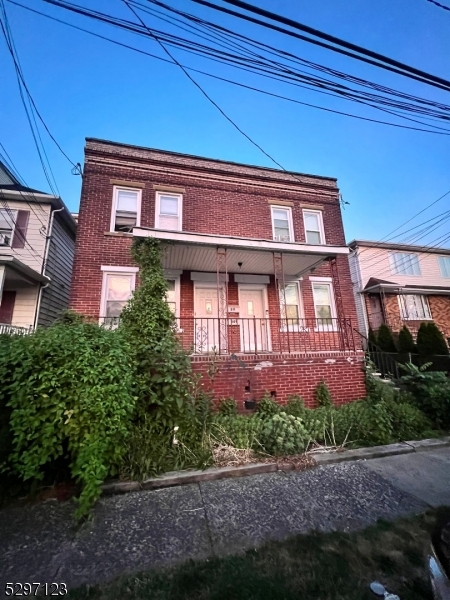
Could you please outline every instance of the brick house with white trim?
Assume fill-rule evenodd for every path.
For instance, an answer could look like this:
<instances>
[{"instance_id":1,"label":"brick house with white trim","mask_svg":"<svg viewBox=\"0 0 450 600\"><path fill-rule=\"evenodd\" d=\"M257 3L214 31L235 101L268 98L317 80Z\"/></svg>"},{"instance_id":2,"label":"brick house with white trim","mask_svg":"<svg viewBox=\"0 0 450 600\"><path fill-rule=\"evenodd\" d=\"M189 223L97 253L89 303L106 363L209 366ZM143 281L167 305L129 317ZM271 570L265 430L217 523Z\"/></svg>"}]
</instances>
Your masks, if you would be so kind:
<instances>
[{"instance_id":1,"label":"brick house with white trim","mask_svg":"<svg viewBox=\"0 0 450 600\"><path fill-rule=\"evenodd\" d=\"M323 377L338 404L365 396L361 347L352 334L357 321L341 214L339 193L335 179L240 164L88 138L85 150L85 163L70 304L72 309L108 325L115 322L138 282L138 269L132 262L130 248L134 236L160 239L164 246L163 265L169 286L168 300L176 316L181 343L191 352L193 369L205 375L213 356L218 369L212 385L216 397L234 396L238 400L261 397L266 390L282 404L290 394L300 394L308 405L313 405L313 390Z\"/></svg>"}]
</instances>

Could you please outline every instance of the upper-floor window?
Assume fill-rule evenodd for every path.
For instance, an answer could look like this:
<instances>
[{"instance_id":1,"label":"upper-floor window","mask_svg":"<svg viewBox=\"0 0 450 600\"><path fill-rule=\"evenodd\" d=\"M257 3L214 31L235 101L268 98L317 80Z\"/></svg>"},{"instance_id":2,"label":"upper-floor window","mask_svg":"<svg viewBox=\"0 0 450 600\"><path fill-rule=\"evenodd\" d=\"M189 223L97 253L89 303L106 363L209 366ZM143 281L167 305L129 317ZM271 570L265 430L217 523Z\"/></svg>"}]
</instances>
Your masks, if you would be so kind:
<instances>
[{"instance_id":1,"label":"upper-floor window","mask_svg":"<svg viewBox=\"0 0 450 600\"><path fill-rule=\"evenodd\" d=\"M14 230L16 218L16 211L8 211L5 209L0 209L0 246L11 246Z\"/></svg>"},{"instance_id":2,"label":"upper-floor window","mask_svg":"<svg viewBox=\"0 0 450 600\"><path fill-rule=\"evenodd\" d=\"M313 245L317 245L324 244L325 242L324 230L323 225L322 212L313 210L304 210L303 215L305 230L305 235L306 243Z\"/></svg>"},{"instance_id":3,"label":"upper-floor window","mask_svg":"<svg viewBox=\"0 0 450 600\"><path fill-rule=\"evenodd\" d=\"M134 227L138 227L140 224L141 200L142 191L139 189L114 187L113 200L113 207L111 223L111 231L126 232L130 233Z\"/></svg>"},{"instance_id":4,"label":"upper-floor window","mask_svg":"<svg viewBox=\"0 0 450 600\"><path fill-rule=\"evenodd\" d=\"M0 247L11 247L16 249L20 249L25 247L30 211L10 209L0 209Z\"/></svg>"},{"instance_id":5,"label":"upper-floor window","mask_svg":"<svg viewBox=\"0 0 450 600\"><path fill-rule=\"evenodd\" d=\"M404 253L400 252L393 252L390 254L391 268L393 274L406 275L421 276L420 266L417 254Z\"/></svg>"},{"instance_id":6,"label":"upper-floor window","mask_svg":"<svg viewBox=\"0 0 450 600\"><path fill-rule=\"evenodd\" d=\"M292 213L291 208L280 207L276 206L271 206L272 221L273 235L273 239L282 242L293 242L294 240L292 220Z\"/></svg>"},{"instance_id":7,"label":"upper-floor window","mask_svg":"<svg viewBox=\"0 0 450 600\"><path fill-rule=\"evenodd\" d=\"M431 319L431 315L428 303L427 297L423 295L398 295L402 318L414 320Z\"/></svg>"},{"instance_id":8,"label":"upper-floor window","mask_svg":"<svg viewBox=\"0 0 450 600\"><path fill-rule=\"evenodd\" d=\"M450 257L446 256L439 256L438 259L442 277L446 278L450 278Z\"/></svg>"},{"instance_id":9,"label":"upper-floor window","mask_svg":"<svg viewBox=\"0 0 450 600\"><path fill-rule=\"evenodd\" d=\"M178 231L182 231L182 195L180 194L157 192L156 195L155 227L159 229L171 230Z\"/></svg>"}]
</instances>

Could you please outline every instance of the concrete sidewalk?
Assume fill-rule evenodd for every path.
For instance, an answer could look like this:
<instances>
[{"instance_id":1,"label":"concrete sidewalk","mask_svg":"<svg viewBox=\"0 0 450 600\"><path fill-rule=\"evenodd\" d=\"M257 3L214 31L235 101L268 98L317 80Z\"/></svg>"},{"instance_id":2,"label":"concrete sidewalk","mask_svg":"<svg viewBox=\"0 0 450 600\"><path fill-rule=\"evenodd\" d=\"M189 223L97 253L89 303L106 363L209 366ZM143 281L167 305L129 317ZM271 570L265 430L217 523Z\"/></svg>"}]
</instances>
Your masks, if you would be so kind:
<instances>
[{"instance_id":1,"label":"concrete sidewalk","mask_svg":"<svg viewBox=\"0 0 450 600\"><path fill-rule=\"evenodd\" d=\"M314 529L351 531L375 523L378 518L390 519L423 512L431 505L450 503L450 447L446 449L364 461L323 466L304 472L278 472L237 479L229 479L102 498L94 509L92 521L77 529L73 522L74 502L60 504L53 501L21 508L11 508L0 512L0 582L2 586L6 581L65 582L71 587L108 581L119 575L171 564L189 559L200 559L237 552L254 547L268 539L282 539L295 533L305 533Z\"/></svg>"}]
</instances>

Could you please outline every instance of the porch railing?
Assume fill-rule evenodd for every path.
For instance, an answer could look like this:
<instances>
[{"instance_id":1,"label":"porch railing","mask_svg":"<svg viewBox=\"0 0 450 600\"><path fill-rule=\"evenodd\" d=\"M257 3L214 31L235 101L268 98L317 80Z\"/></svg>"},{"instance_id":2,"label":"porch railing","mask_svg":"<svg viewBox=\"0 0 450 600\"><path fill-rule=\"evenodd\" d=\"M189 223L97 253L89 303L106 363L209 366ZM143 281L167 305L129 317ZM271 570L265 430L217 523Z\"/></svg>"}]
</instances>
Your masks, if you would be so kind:
<instances>
[{"instance_id":1,"label":"porch railing","mask_svg":"<svg viewBox=\"0 0 450 600\"><path fill-rule=\"evenodd\" d=\"M266 318L225 318L209 317L177 318L177 327L184 347L191 350L193 354L215 353L222 354L242 353L249 354L282 353L301 353L339 351L352 351L356 349L350 319L318 319L314 318L296 319Z\"/></svg>"},{"instance_id":2,"label":"porch railing","mask_svg":"<svg viewBox=\"0 0 450 600\"><path fill-rule=\"evenodd\" d=\"M20 327L7 324L0 323L0 335L4 334L9 335L26 335L32 332L33 331L33 327L32 326L26 327Z\"/></svg>"},{"instance_id":3,"label":"porch railing","mask_svg":"<svg viewBox=\"0 0 450 600\"><path fill-rule=\"evenodd\" d=\"M302 319L262 318L253 317L249 318L189 317L177 317L176 322L176 329L184 348L194 354L228 354L239 353L252 354L281 353L303 353L341 351L349 351L354 352L357 348L350 319L326 318L328 319L306 318ZM103 317L99 320L103 326L113 329L119 325L120 317Z\"/></svg>"}]
</instances>

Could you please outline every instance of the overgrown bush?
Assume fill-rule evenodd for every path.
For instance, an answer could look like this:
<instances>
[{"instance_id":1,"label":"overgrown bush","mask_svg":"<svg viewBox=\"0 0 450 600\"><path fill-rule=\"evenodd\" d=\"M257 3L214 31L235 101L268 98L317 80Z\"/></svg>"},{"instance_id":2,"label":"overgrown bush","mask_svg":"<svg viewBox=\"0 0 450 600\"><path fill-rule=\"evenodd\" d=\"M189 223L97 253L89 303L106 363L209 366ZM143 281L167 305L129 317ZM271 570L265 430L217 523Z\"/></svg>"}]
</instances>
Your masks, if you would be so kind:
<instances>
[{"instance_id":1,"label":"overgrown bush","mask_svg":"<svg viewBox=\"0 0 450 600\"><path fill-rule=\"evenodd\" d=\"M376 334L371 327L369 327L368 336L368 338L369 342L375 345L377 345L377 338Z\"/></svg>"},{"instance_id":2,"label":"overgrown bush","mask_svg":"<svg viewBox=\"0 0 450 600\"><path fill-rule=\"evenodd\" d=\"M236 415L237 413L237 403L235 399L233 398L224 398L220 400L218 409L219 413L223 414L224 415Z\"/></svg>"},{"instance_id":3,"label":"overgrown bush","mask_svg":"<svg viewBox=\"0 0 450 600\"><path fill-rule=\"evenodd\" d=\"M135 402L132 392L132 380L126 342L118 331L111 331L75 319L71 324L59 323L47 328L43 328L28 336L12 336L7 353L0 354L0 404L3 415L9 416L10 437L7 460L3 449L3 470L18 474L23 481L43 478L45 468L67 452L72 476L81 483L82 489L76 513L77 517L85 515L100 494L100 484L112 472L122 457Z\"/></svg>"},{"instance_id":4,"label":"overgrown bush","mask_svg":"<svg viewBox=\"0 0 450 600\"><path fill-rule=\"evenodd\" d=\"M417 407L439 428L450 430L450 381L444 372L432 371L426 373L426 369L430 366L430 363L426 363L420 368L411 363L408 363L401 366L407 374L402 377L402 384L409 393Z\"/></svg>"},{"instance_id":5,"label":"overgrown bush","mask_svg":"<svg viewBox=\"0 0 450 600\"><path fill-rule=\"evenodd\" d=\"M270 397L267 391L263 398L258 402L257 409L257 414L262 418L269 418L280 411L280 405Z\"/></svg>"},{"instance_id":6,"label":"overgrown bush","mask_svg":"<svg viewBox=\"0 0 450 600\"><path fill-rule=\"evenodd\" d=\"M389 326L383 323L378 330L378 339L377 344L380 349L386 352L390 352L394 353L397 351L392 332Z\"/></svg>"},{"instance_id":7,"label":"overgrown bush","mask_svg":"<svg viewBox=\"0 0 450 600\"><path fill-rule=\"evenodd\" d=\"M211 433L213 440L223 444L230 445L240 449L261 449L261 445L259 441L263 424L263 420L255 415L249 417L242 415L225 415L219 414L214 417Z\"/></svg>"},{"instance_id":8,"label":"overgrown bush","mask_svg":"<svg viewBox=\"0 0 450 600\"><path fill-rule=\"evenodd\" d=\"M301 419L292 415L288 415L284 411L264 420L264 424L261 433L261 442L265 450L272 455L282 455L297 454L303 452L306 448L310 440L310 437Z\"/></svg>"},{"instance_id":9,"label":"overgrown bush","mask_svg":"<svg viewBox=\"0 0 450 600\"><path fill-rule=\"evenodd\" d=\"M399 332L398 341L398 351L401 353L415 353L417 349L412 335L410 331L405 324Z\"/></svg>"},{"instance_id":10,"label":"overgrown bush","mask_svg":"<svg viewBox=\"0 0 450 600\"><path fill-rule=\"evenodd\" d=\"M434 322L422 322L419 328L417 338L417 352L424 357L431 357L434 355L447 355L449 351L447 344L441 332Z\"/></svg>"},{"instance_id":11,"label":"overgrown bush","mask_svg":"<svg viewBox=\"0 0 450 600\"><path fill-rule=\"evenodd\" d=\"M330 391L325 381L323 379L317 386L315 390L315 397L318 407L331 408L333 405L333 403Z\"/></svg>"}]
</instances>

